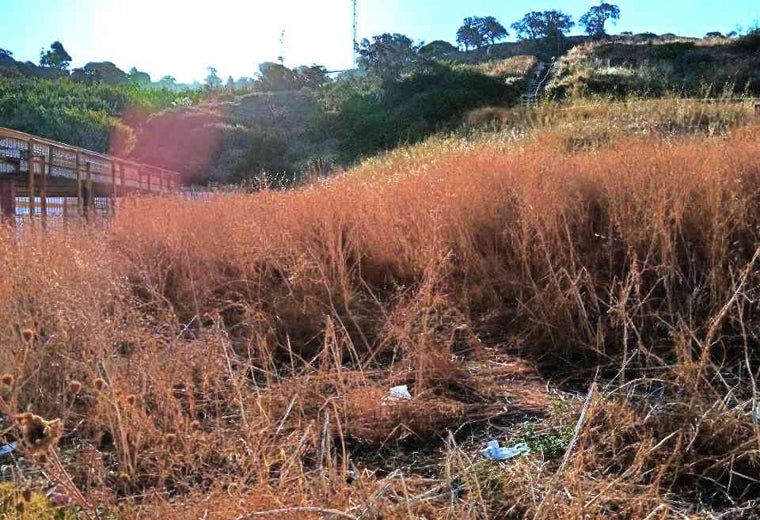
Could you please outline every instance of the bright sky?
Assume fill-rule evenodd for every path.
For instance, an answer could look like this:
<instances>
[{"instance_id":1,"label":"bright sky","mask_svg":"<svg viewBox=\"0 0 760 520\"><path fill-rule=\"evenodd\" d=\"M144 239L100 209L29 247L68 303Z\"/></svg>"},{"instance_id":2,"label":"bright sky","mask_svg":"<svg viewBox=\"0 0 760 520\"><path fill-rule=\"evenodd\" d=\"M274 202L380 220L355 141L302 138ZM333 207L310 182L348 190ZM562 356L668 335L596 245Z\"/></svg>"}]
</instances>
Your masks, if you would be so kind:
<instances>
[{"instance_id":1,"label":"bright sky","mask_svg":"<svg viewBox=\"0 0 760 520\"><path fill-rule=\"evenodd\" d=\"M352 62L352 0L212 0L0 0L0 47L12 51L16 59L38 61L40 49L59 39L73 58L74 68L90 61L112 61L125 71L134 66L149 73L156 80L165 75L174 75L180 83L205 78L207 66L215 66L220 76L252 76L261 61L275 61L280 54L280 33L285 30L284 56L287 66L317 63L334 70L348 68ZM514 1L509 0L359 0L359 38L386 32L401 32L418 41L446 40L454 43L456 31L464 17L493 15L507 27L530 10L562 9L577 19L597 0ZM700 36L709 31L727 32L752 26L760 20L760 0L607 0L621 7L621 20L611 31L653 32Z\"/></svg>"}]
</instances>

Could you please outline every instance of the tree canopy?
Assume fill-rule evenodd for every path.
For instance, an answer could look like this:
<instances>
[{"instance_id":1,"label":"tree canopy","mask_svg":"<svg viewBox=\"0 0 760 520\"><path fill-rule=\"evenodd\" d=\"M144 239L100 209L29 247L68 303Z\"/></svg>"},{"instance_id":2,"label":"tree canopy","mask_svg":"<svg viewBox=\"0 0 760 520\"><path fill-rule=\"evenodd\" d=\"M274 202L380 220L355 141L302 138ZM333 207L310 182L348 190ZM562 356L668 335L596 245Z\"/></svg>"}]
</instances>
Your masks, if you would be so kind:
<instances>
[{"instance_id":1,"label":"tree canopy","mask_svg":"<svg viewBox=\"0 0 760 520\"><path fill-rule=\"evenodd\" d=\"M43 49L40 53L40 66L63 71L68 69L69 66L72 59L61 43L56 41L51 44L50 49L46 51Z\"/></svg>"},{"instance_id":2,"label":"tree canopy","mask_svg":"<svg viewBox=\"0 0 760 520\"><path fill-rule=\"evenodd\" d=\"M126 84L128 79L127 74L123 71L116 67L114 63L110 62L90 62L85 65L72 71L72 78L78 81L93 83L102 82L112 85L119 85Z\"/></svg>"},{"instance_id":3,"label":"tree canopy","mask_svg":"<svg viewBox=\"0 0 760 520\"><path fill-rule=\"evenodd\" d=\"M206 87L212 90L215 90L221 87L223 82L222 78L218 76L216 67L209 66L207 68L208 74L205 79L205 83Z\"/></svg>"},{"instance_id":4,"label":"tree canopy","mask_svg":"<svg viewBox=\"0 0 760 520\"><path fill-rule=\"evenodd\" d=\"M588 35L595 37L601 37L606 36L605 24L609 20L618 20L620 16L620 8L616 5L603 2L600 5L594 6L578 20L580 25L584 26Z\"/></svg>"},{"instance_id":5,"label":"tree canopy","mask_svg":"<svg viewBox=\"0 0 760 520\"><path fill-rule=\"evenodd\" d=\"M555 38L564 36L575 25L571 16L560 11L552 10L539 12L535 11L529 12L519 21L512 24L511 26L516 32L519 39Z\"/></svg>"},{"instance_id":6,"label":"tree canopy","mask_svg":"<svg viewBox=\"0 0 760 520\"><path fill-rule=\"evenodd\" d=\"M428 58L433 58L443 56L443 55L457 51L457 47L448 42L441 40L433 40L435 41L422 45L418 51L418 55Z\"/></svg>"},{"instance_id":7,"label":"tree canopy","mask_svg":"<svg viewBox=\"0 0 760 520\"><path fill-rule=\"evenodd\" d=\"M372 37L371 41L365 38L358 46L359 62L360 67L384 79L391 79L397 77L405 69L416 61L418 48L410 38L402 34L394 33L385 33Z\"/></svg>"},{"instance_id":8,"label":"tree canopy","mask_svg":"<svg viewBox=\"0 0 760 520\"><path fill-rule=\"evenodd\" d=\"M480 48L486 45L493 45L495 42L504 38L509 34L505 28L491 15L486 17L471 17L465 18L463 24L457 32L457 43L464 46L465 49L474 48Z\"/></svg>"}]
</instances>

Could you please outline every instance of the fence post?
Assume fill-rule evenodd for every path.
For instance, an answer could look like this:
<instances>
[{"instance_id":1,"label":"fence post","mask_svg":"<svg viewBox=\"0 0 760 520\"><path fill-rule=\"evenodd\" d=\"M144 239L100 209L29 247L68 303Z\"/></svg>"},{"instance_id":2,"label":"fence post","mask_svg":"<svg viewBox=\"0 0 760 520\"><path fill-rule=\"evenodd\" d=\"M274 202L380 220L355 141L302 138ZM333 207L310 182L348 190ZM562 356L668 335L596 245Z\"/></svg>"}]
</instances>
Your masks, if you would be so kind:
<instances>
[{"instance_id":1,"label":"fence post","mask_svg":"<svg viewBox=\"0 0 760 520\"><path fill-rule=\"evenodd\" d=\"M46 225L47 209L47 187L46 164L46 158L43 154L40 158L41 175L40 196L40 208L42 219L43 229Z\"/></svg>"},{"instance_id":2,"label":"fence post","mask_svg":"<svg viewBox=\"0 0 760 520\"><path fill-rule=\"evenodd\" d=\"M82 185L81 180L81 158L80 153L78 150L76 153L76 172L77 194L77 211L79 216L83 215Z\"/></svg>"},{"instance_id":3,"label":"fence post","mask_svg":"<svg viewBox=\"0 0 760 520\"><path fill-rule=\"evenodd\" d=\"M35 202L35 190L34 167L35 160L34 153L34 140L30 139L28 142L28 188L29 200L28 209L30 218L34 216Z\"/></svg>"},{"instance_id":4,"label":"fence post","mask_svg":"<svg viewBox=\"0 0 760 520\"><path fill-rule=\"evenodd\" d=\"M1 218L4 223L15 224L16 208L16 191L13 179L0 179L0 209L2 209L2 213Z\"/></svg>"},{"instance_id":5,"label":"fence post","mask_svg":"<svg viewBox=\"0 0 760 520\"><path fill-rule=\"evenodd\" d=\"M91 161L88 160L85 164L85 172L86 173L84 190L80 188L80 192L82 193L82 198L81 198L84 217L89 221L90 215L90 208L92 204L92 195L91 172Z\"/></svg>"}]
</instances>

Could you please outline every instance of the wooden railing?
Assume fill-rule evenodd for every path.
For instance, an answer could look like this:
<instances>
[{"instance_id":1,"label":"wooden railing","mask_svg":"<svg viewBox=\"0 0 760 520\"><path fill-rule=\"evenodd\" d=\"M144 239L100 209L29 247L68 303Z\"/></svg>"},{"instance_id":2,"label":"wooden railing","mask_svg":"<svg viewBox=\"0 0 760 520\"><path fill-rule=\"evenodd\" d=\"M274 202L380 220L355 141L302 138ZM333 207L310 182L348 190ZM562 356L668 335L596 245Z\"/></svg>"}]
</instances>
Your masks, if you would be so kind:
<instances>
[{"instance_id":1,"label":"wooden railing","mask_svg":"<svg viewBox=\"0 0 760 520\"><path fill-rule=\"evenodd\" d=\"M179 190L181 178L179 173L163 168L122 159L13 130L0 127L0 179L10 177L15 179L19 189L45 196L46 188L54 188L59 192L66 192L81 199L83 191L111 196L120 196L129 192L159 193Z\"/></svg>"}]
</instances>

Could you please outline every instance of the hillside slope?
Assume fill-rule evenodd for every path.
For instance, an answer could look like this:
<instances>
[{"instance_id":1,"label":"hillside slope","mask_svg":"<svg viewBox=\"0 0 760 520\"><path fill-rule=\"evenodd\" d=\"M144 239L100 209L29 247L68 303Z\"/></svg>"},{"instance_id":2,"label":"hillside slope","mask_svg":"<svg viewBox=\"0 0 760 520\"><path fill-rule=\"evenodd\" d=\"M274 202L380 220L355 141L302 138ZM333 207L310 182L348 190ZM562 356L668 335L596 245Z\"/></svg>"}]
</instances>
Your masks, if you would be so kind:
<instances>
[{"instance_id":1,"label":"hillside slope","mask_svg":"<svg viewBox=\"0 0 760 520\"><path fill-rule=\"evenodd\" d=\"M86 517L229 520L269 516L298 519L436 520L442 518L629 519L674 518L744 518L758 510L760 457L756 377L760 364L760 128L748 105L719 111L700 102L677 100L598 103L575 113L551 105L534 110L546 125L523 135L510 132L432 139L371 159L352 171L293 190L218 194L200 202L176 196L125 200L108 227L67 226L38 233L29 226L23 241L12 230L0 230L0 412L4 417L0 445L20 439L20 472L31 489L51 488L43 475L59 475ZM0 494L0 514L15 518L21 489ZM520 449L520 455L500 462L490 458L489 441ZM695 121L676 133L662 121ZM409 398L394 397L390 388L405 385Z\"/></svg>"},{"instance_id":2,"label":"hillside slope","mask_svg":"<svg viewBox=\"0 0 760 520\"><path fill-rule=\"evenodd\" d=\"M658 96L675 93L692 96L714 96L726 93L760 95L760 46L753 45L748 36L745 40L714 39L710 40L687 40L683 39L651 41L642 44L626 40L585 44L574 48L559 60L558 73L548 89L557 97L597 94Z\"/></svg>"}]
</instances>

